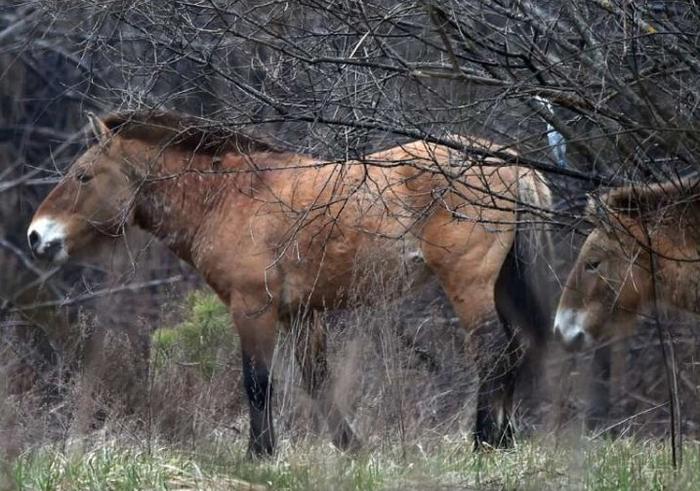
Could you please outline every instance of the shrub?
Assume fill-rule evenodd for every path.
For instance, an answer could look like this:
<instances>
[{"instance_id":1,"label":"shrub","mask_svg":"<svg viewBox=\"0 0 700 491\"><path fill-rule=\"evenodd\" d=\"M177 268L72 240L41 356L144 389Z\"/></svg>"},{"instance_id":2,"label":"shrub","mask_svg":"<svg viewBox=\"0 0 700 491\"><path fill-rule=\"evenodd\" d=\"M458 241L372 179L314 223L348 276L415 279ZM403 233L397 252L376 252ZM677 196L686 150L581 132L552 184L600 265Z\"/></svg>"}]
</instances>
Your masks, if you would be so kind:
<instances>
[{"instance_id":1,"label":"shrub","mask_svg":"<svg viewBox=\"0 0 700 491\"><path fill-rule=\"evenodd\" d=\"M218 368L225 365L233 353L238 353L238 339L233 332L230 317L227 309L213 293L197 291L190 295L186 302L184 320L176 326L159 328L152 335L152 349L155 367L163 366L173 363L197 367L202 376L210 380Z\"/></svg>"}]
</instances>

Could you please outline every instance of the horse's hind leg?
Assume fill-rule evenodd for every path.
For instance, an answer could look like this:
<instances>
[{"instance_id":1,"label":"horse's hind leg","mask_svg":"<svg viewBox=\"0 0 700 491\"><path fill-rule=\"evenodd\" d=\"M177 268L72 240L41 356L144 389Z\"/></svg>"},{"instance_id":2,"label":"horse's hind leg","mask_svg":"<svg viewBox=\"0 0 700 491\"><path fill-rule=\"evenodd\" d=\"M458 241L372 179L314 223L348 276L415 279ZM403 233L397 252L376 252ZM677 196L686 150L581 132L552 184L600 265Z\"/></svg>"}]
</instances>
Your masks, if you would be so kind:
<instances>
[{"instance_id":1,"label":"horse's hind leg","mask_svg":"<svg viewBox=\"0 0 700 491\"><path fill-rule=\"evenodd\" d=\"M472 275L460 277L462 283L443 281L444 288L463 324L472 334L469 348L474 354L478 370L479 380L474 436L477 449L485 444L491 446L506 446L511 443L512 438L511 409L517 373L517 367L521 356L519 344L497 315L495 299L493 274L484 277L484 281L474 280L475 275L472 269ZM455 268L455 277L458 273L459 268Z\"/></svg>"},{"instance_id":2,"label":"horse's hind leg","mask_svg":"<svg viewBox=\"0 0 700 491\"><path fill-rule=\"evenodd\" d=\"M517 369L521 361L522 353L517 337L513 335L507 323L501 321L502 327L495 320L478 327L476 333L478 350L477 359L480 380L477 398L477 406L474 437L475 448L479 449L486 445L493 447L509 447L513 441L513 430L512 413L513 399L517 377Z\"/></svg>"},{"instance_id":3,"label":"horse's hind leg","mask_svg":"<svg viewBox=\"0 0 700 491\"><path fill-rule=\"evenodd\" d=\"M490 233L480 227L475 226L470 228L444 227L432 234L451 244L451 248L438 247L428 243L423 244L423 250L429 265L436 274L464 328L472 332L470 347L473 351L479 368L479 388L477 398L477 410L474 435L478 447L485 443L494 446L506 444L511 433L510 415L515 379L515 372L512 366L517 353L496 317L497 313L495 293L496 284L500 271L509 251L507 245L508 237ZM454 236L448 238L450 231Z\"/></svg>"},{"instance_id":4,"label":"horse's hind leg","mask_svg":"<svg viewBox=\"0 0 700 491\"><path fill-rule=\"evenodd\" d=\"M352 450L360 448L360 443L343 414L333 400L332 392L328 386L328 369L326 351L326 333L323 321L315 311L306 326L296 324L294 328L296 359L300 366L304 385L306 390L310 394L321 413L326 420L332 435L334 445L342 450Z\"/></svg>"}]
</instances>

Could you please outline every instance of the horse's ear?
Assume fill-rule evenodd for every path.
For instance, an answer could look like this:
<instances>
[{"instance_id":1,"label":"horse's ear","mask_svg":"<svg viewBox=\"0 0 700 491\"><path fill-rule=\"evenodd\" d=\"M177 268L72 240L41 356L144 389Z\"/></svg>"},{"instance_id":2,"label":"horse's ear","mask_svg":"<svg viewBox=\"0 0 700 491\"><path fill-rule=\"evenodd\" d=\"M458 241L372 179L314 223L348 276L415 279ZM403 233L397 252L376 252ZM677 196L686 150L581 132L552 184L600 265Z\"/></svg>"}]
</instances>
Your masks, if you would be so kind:
<instances>
[{"instance_id":1,"label":"horse's ear","mask_svg":"<svg viewBox=\"0 0 700 491\"><path fill-rule=\"evenodd\" d=\"M612 228L610 219L612 211L601 197L593 194L589 194L587 205L585 211L585 221L595 227L603 230L606 232L610 232Z\"/></svg>"},{"instance_id":2,"label":"horse's ear","mask_svg":"<svg viewBox=\"0 0 700 491\"><path fill-rule=\"evenodd\" d=\"M101 119L92 112L88 112L87 114L91 128L93 133L100 143L104 143L108 141L112 136L112 132Z\"/></svg>"}]
</instances>

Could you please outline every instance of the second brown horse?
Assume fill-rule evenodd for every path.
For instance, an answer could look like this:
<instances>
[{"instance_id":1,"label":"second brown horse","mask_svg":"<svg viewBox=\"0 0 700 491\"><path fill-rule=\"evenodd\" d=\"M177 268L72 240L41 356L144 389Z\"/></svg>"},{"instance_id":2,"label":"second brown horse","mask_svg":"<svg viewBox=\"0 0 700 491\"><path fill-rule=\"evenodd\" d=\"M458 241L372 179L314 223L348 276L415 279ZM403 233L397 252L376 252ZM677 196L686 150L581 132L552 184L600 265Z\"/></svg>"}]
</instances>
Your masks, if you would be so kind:
<instances>
[{"instance_id":1,"label":"second brown horse","mask_svg":"<svg viewBox=\"0 0 700 491\"><path fill-rule=\"evenodd\" d=\"M338 307L347 301L358 265L372 265L396 272L406 264L415 277L436 275L465 328L475 331L496 310L508 333L516 327L535 334L535 343L541 343L549 324L542 254L550 242L540 223L550 206L550 191L536 172L491 158L466 158L465 154L421 140L367 156L360 161L328 162L304 155L282 152L259 140L228 131L202 129L200 121L170 113L129 112L92 120L99 141L80 156L38 209L27 232L30 245L35 255L58 262L88 251L103 238L119 236L127 225L134 224L161 238L180 258L192 264L229 308L242 346L244 382L249 400L251 453L270 454L275 447L271 406L271 365L280 327L315 310ZM476 419L476 441L497 445L508 439L518 346L509 340L499 348L501 356L484 363ZM321 390L326 374L324 330L308 328L297 352L306 386L328 419L335 444L342 448L357 446L357 439L341 412ZM504 150L482 140L452 139L480 156Z\"/></svg>"}]
</instances>

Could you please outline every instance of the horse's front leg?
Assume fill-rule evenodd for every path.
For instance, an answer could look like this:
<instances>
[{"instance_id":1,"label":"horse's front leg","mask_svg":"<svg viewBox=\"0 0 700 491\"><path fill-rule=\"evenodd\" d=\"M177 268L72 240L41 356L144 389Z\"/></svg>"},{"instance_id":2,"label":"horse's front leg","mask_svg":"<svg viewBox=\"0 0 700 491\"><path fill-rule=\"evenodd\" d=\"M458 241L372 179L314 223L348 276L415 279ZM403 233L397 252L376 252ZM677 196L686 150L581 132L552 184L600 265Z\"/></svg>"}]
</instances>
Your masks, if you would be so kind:
<instances>
[{"instance_id":1,"label":"horse's front leg","mask_svg":"<svg viewBox=\"0 0 700 491\"><path fill-rule=\"evenodd\" d=\"M256 304L244 298L233 299L231 306L234 324L239 334L241 347L244 384L248 398L250 417L250 438L248 450L250 456L259 457L271 455L274 450L275 442L272 412L272 393L273 389L272 372L272 361L277 338L277 309L272 305L260 308L250 308Z\"/></svg>"}]
</instances>

